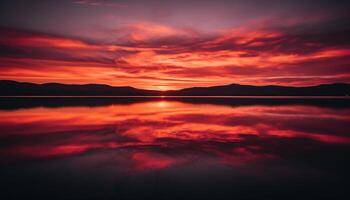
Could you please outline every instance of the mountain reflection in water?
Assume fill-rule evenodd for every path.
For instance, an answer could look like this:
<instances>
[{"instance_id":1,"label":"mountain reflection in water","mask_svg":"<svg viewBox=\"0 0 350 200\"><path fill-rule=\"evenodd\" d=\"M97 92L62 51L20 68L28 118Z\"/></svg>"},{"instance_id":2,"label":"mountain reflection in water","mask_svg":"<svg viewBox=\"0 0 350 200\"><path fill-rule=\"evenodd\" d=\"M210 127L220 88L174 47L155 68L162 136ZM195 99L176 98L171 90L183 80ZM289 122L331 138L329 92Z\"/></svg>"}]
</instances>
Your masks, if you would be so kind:
<instances>
[{"instance_id":1,"label":"mountain reflection in water","mask_svg":"<svg viewBox=\"0 0 350 200\"><path fill-rule=\"evenodd\" d=\"M347 183L349 179L350 156L350 107L345 103L329 102L321 106L317 100L294 102L250 101L244 102L232 99L216 104L211 101L197 101L169 99L150 99L146 101L136 101L130 100L80 104L81 100L54 100L65 103L42 103L48 101L33 99L13 99L12 103L0 106L0 185L2 189L0 199L134 199L258 199L308 199L312 198L331 199L341 199L349 197L347 193Z\"/></svg>"}]
</instances>

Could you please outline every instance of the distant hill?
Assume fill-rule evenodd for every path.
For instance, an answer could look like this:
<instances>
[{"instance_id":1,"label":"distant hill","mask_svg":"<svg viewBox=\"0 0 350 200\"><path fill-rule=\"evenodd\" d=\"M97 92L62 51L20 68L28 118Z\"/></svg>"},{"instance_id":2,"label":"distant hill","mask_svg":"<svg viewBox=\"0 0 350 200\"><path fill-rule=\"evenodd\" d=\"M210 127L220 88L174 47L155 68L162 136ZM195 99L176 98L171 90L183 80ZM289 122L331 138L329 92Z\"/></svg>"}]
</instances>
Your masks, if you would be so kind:
<instances>
[{"instance_id":1,"label":"distant hill","mask_svg":"<svg viewBox=\"0 0 350 200\"><path fill-rule=\"evenodd\" d=\"M99 84L91 84L77 85L53 83L39 84L20 82L4 80L0 80L0 96L140 96L159 95L159 91L146 90L138 89L131 87L115 87L107 85Z\"/></svg>"},{"instance_id":2,"label":"distant hill","mask_svg":"<svg viewBox=\"0 0 350 200\"><path fill-rule=\"evenodd\" d=\"M340 83L333 84L327 84L315 86L303 87L298 87L276 86L255 86L234 84L221 86L207 87L200 87L188 88L172 92L172 95L185 96L233 96L343 96L350 95L350 84Z\"/></svg>"},{"instance_id":3,"label":"distant hill","mask_svg":"<svg viewBox=\"0 0 350 200\"><path fill-rule=\"evenodd\" d=\"M318 85L319 86L301 87L271 86L255 86L234 84L221 86L207 87L195 87L172 91L166 91L164 92L152 90L144 90L126 86L127 87L116 87L107 85L97 84L74 85L54 83L38 84L12 81L6 80L0 80L0 96L156 96L160 95L171 96L345 96L350 95L350 84L341 83Z\"/></svg>"}]
</instances>

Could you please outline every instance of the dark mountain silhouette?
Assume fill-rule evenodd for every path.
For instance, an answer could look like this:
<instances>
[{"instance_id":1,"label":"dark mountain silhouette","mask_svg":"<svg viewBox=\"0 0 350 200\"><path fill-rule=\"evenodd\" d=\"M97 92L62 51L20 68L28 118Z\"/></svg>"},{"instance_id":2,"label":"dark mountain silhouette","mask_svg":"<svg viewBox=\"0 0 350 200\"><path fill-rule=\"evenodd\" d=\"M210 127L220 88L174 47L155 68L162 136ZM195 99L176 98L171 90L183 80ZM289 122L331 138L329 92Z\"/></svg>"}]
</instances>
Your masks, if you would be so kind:
<instances>
[{"instance_id":1,"label":"dark mountain silhouette","mask_svg":"<svg viewBox=\"0 0 350 200\"><path fill-rule=\"evenodd\" d=\"M21 82L2 80L0 83L0 96L142 96L159 95L159 91L146 90L138 89L131 87L115 87L107 85L99 84L86 84L82 85L64 84L54 83L38 84Z\"/></svg>"},{"instance_id":2,"label":"dark mountain silhouette","mask_svg":"<svg viewBox=\"0 0 350 200\"><path fill-rule=\"evenodd\" d=\"M197 87L178 90L161 92L161 91L139 89L131 87L116 87L107 85L95 84L76 85L53 83L39 84L19 82L6 80L2 80L0 83L0 96L157 96L161 95L168 96L346 96L350 95L350 84L341 83L318 85L319 86L301 87L273 86L254 86L233 84L229 85L209 87Z\"/></svg>"},{"instance_id":3,"label":"dark mountain silhouette","mask_svg":"<svg viewBox=\"0 0 350 200\"><path fill-rule=\"evenodd\" d=\"M255 86L234 84L221 86L207 87L200 87L188 88L172 92L173 95L182 96L219 96L345 96L350 95L350 84L340 83L333 84L327 84L315 86L303 87L298 87L276 86Z\"/></svg>"}]
</instances>

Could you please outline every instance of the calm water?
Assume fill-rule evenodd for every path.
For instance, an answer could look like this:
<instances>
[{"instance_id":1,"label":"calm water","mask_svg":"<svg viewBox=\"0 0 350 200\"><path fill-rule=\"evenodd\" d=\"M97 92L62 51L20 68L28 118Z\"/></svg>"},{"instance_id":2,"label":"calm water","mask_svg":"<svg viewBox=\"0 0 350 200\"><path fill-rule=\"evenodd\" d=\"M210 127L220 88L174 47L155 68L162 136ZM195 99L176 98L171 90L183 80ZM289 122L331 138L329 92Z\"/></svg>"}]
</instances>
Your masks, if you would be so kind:
<instances>
[{"instance_id":1,"label":"calm water","mask_svg":"<svg viewBox=\"0 0 350 200\"><path fill-rule=\"evenodd\" d=\"M0 102L0 199L192 199L349 199L350 161L350 104L347 100L285 99L137 99L49 98L45 99L27 98L2 98Z\"/></svg>"}]
</instances>

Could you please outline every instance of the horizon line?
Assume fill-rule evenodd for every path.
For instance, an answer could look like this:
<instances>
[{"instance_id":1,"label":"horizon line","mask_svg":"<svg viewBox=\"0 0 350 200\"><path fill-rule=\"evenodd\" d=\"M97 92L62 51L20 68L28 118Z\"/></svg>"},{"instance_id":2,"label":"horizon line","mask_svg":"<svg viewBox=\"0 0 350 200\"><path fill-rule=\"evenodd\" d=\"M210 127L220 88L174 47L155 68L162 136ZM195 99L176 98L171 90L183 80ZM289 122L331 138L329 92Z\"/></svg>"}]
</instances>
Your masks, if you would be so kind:
<instances>
[{"instance_id":1,"label":"horizon line","mask_svg":"<svg viewBox=\"0 0 350 200\"><path fill-rule=\"evenodd\" d=\"M237 85L241 86L245 86L264 87L276 87L274 86L281 87L301 88L310 87L315 87L325 85L347 84L350 84L350 82L340 82L326 83L314 85L298 86L278 85L252 85L233 83L220 85L204 86L199 86L187 87L178 89L168 90L164 90L144 89L131 86L124 85L120 86L112 85L101 83L96 83L72 84L68 83L52 82L38 83L32 82L20 81L5 79L0 79L0 83L2 81L14 82L21 83L26 83L39 85L52 84L58 84L70 86L78 86L97 85L113 87L126 87L135 89L140 90L152 91L161 92L166 92L177 91L186 89L197 88L207 88L223 86Z\"/></svg>"},{"instance_id":2,"label":"horizon line","mask_svg":"<svg viewBox=\"0 0 350 200\"><path fill-rule=\"evenodd\" d=\"M321 96L296 96L286 95L266 96L261 95L259 96L253 95L241 96L243 95L235 96L202 96L204 95L198 96L176 96L172 95L166 96L168 95L161 96L157 95L141 96L129 95L131 96L124 95L120 96L106 95L100 96L82 95L78 96L66 95L51 95L53 96L45 95L38 96L28 95L22 95L14 96L16 95L12 95L10 96L0 96L0 100L2 98L149 98L166 99L187 98L187 99L194 98L199 98L197 99L206 98L212 98L219 99L217 98L228 99L350 99L350 96L331 96L327 95Z\"/></svg>"}]
</instances>

